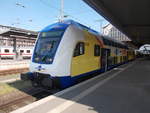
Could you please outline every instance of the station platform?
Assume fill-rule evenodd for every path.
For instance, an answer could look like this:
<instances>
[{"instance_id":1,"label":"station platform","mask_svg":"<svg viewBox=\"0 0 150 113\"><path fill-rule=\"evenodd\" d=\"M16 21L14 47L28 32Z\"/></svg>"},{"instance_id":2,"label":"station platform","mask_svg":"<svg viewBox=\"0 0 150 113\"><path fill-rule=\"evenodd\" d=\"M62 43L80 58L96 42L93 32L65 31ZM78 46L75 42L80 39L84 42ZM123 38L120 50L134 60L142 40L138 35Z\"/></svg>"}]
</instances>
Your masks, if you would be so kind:
<instances>
[{"instance_id":1,"label":"station platform","mask_svg":"<svg viewBox=\"0 0 150 113\"><path fill-rule=\"evenodd\" d=\"M150 113L150 63L150 59L138 59L138 60L125 64L114 69L99 75L93 78L76 85L72 87L68 88L53 95L47 97L31 104L12 112L13 113Z\"/></svg>"}]
</instances>

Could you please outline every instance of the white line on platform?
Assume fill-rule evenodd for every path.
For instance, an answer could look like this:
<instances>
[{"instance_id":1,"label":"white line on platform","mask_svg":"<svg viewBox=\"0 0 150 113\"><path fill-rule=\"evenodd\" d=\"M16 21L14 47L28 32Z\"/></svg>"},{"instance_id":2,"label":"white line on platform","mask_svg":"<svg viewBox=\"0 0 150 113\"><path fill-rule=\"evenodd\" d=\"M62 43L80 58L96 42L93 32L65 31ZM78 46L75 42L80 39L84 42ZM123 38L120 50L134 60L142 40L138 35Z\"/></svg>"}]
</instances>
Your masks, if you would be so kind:
<instances>
[{"instance_id":1,"label":"white line on platform","mask_svg":"<svg viewBox=\"0 0 150 113\"><path fill-rule=\"evenodd\" d=\"M75 103L80 100L84 97L91 93L99 87L107 82L111 79L113 78L122 72L125 71L125 70L133 65L133 63L131 64L122 70L115 73L111 76L107 78L100 82L99 82L93 86L92 86L81 93L70 100L67 101L58 106L47 113L61 113L62 112L69 107Z\"/></svg>"}]
</instances>

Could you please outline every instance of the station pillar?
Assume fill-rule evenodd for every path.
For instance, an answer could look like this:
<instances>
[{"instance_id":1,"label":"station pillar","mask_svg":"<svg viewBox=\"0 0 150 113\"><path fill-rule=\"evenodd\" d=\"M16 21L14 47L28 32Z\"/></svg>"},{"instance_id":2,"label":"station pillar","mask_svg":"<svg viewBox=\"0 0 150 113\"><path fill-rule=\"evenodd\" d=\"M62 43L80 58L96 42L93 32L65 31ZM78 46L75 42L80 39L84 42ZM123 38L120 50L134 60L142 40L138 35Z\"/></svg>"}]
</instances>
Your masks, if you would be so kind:
<instances>
[{"instance_id":1,"label":"station pillar","mask_svg":"<svg viewBox=\"0 0 150 113\"><path fill-rule=\"evenodd\" d=\"M14 36L13 41L13 52L15 53L14 58L14 60L17 60L18 59L18 55L17 48L16 38Z\"/></svg>"}]
</instances>

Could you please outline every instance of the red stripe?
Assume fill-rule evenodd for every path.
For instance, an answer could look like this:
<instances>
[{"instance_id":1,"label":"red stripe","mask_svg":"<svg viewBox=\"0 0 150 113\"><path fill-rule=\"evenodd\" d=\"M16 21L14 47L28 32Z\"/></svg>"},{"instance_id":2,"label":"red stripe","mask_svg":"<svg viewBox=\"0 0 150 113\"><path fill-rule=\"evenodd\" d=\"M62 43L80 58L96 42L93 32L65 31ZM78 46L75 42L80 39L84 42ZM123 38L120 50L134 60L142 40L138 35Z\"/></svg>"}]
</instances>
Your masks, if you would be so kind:
<instances>
[{"instance_id":1,"label":"red stripe","mask_svg":"<svg viewBox=\"0 0 150 113\"><path fill-rule=\"evenodd\" d=\"M16 55L14 54L0 54L1 55Z\"/></svg>"}]
</instances>

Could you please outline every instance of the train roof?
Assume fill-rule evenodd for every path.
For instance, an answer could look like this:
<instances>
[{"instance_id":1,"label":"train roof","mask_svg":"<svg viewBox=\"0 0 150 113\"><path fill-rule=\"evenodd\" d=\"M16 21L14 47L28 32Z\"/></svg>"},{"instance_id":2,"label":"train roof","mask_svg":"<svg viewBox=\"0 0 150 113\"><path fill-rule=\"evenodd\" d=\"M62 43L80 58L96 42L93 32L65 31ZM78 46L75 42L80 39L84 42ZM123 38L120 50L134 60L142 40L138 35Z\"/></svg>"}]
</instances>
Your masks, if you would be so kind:
<instances>
[{"instance_id":1,"label":"train roof","mask_svg":"<svg viewBox=\"0 0 150 113\"><path fill-rule=\"evenodd\" d=\"M75 21L71 20L64 20L66 21L58 22L48 26L41 31L42 32L46 32L51 30L62 29L66 29L69 25L73 25L81 29L86 30L89 32L90 32L96 35L100 35L99 32L96 31L90 28Z\"/></svg>"},{"instance_id":2,"label":"train roof","mask_svg":"<svg viewBox=\"0 0 150 113\"><path fill-rule=\"evenodd\" d=\"M78 27L80 29L85 30L97 36L101 36L104 42L104 40L106 40L119 44L124 46L126 45L122 42L111 38L106 36L103 36L98 32L88 27L77 22L73 20L66 20L64 21L55 23L44 28L41 32L47 32L53 30L61 29L64 30L71 25Z\"/></svg>"}]
</instances>

